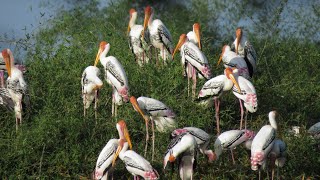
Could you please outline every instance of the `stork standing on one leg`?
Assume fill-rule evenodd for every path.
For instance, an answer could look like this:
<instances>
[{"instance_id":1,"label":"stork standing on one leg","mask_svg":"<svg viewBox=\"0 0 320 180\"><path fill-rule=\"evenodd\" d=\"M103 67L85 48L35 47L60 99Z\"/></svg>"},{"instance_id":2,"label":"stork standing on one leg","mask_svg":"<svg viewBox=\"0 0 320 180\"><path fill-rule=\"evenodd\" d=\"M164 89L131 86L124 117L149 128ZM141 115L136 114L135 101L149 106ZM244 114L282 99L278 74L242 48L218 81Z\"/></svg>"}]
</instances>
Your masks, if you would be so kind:
<instances>
[{"instance_id":1,"label":"stork standing on one leg","mask_svg":"<svg viewBox=\"0 0 320 180\"><path fill-rule=\"evenodd\" d=\"M110 49L110 44L104 41L100 42L100 46L95 62L96 65L98 63L99 59L104 68L105 72L105 79L109 85L111 85L113 90L112 97L112 115L116 117L117 115L117 106L129 101L129 91L128 80L125 72L123 67L119 61L114 56L110 56L106 57L106 56Z\"/></svg>"},{"instance_id":2,"label":"stork standing on one leg","mask_svg":"<svg viewBox=\"0 0 320 180\"><path fill-rule=\"evenodd\" d=\"M219 136L220 132L220 119L219 115L220 101L219 99L223 92L231 90L234 85L240 93L241 89L234 74L233 75L233 70L230 68L226 68L224 71L224 75L220 75L213 78L209 80L205 83L200 91L198 96L198 100L203 101L208 101L208 97L209 98L213 97L215 104L215 113L216 123L217 133Z\"/></svg>"}]
</instances>

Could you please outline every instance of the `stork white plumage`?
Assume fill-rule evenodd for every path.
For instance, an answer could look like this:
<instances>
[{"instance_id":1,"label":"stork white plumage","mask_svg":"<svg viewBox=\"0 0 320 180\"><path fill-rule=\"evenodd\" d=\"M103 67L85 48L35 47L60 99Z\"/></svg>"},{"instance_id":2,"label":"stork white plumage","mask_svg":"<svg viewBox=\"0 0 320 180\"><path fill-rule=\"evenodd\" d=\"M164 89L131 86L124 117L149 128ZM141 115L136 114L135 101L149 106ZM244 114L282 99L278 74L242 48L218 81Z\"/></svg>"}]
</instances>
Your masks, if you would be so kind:
<instances>
[{"instance_id":1,"label":"stork white plumage","mask_svg":"<svg viewBox=\"0 0 320 180\"><path fill-rule=\"evenodd\" d=\"M159 174L158 173L152 166L149 161L148 161L143 157L134 151L132 150L127 150L128 148L128 144L124 139L120 139L119 145L117 149L116 154L114 157L113 162L113 167L118 156L125 164L127 170L134 176L134 180L138 180L140 176L141 177L147 180L156 180L160 178Z\"/></svg>"},{"instance_id":2,"label":"stork white plumage","mask_svg":"<svg viewBox=\"0 0 320 180\"><path fill-rule=\"evenodd\" d=\"M244 112L243 105L245 106L246 110L245 121L244 126L245 130L247 128L246 124L247 120L247 116L248 112L252 113L256 112L258 107L258 103L257 94L255 88L251 82L247 79L241 76L239 76L239 70L237 69L233 69L233 73L236 74L236 79L240 87L241 91L238 91L238 89L234 87L233 87L232 91L234 95L238 98L239 98L240 109L241 115L240 125L240 129L242 129L243 125L243 120ZM242 106L242 102L243 100L243 104Z\"/></svg>"},{"instance_id":3,"label":"stork white plumage","mask_svg":"<svg viewBox=\"0 0 320 180\"><path fill-rule=\"evenodd\" d=\"M143 64L147 63L149 62L149 58L147 55L148 48L148 44L145 40L145 39L147 35L144 34L144 36L141 34L147 32L148 34L148 31L143 31L143 26L141 25L137 25L136 22L137 16L137 12L136 10L132 8L129 12L130 14L130 18L128 26L128 30L127 33L129 33L129 46L135 56L136 62L137 60L138 65L143 66Z\"/></svg>"},{"instance_id":4,"label":"stork white plumage","mask_svg":"<svg viewBox=\"0 0 320 180\"><path fill-rule=\"evenodd\" d=\"M209 162L212 162L214 159L214 155L212 150L211 149L207 149L209 148L210 140L211 139L210 135L203 130L199 128L193 127L185 127L181 129L176 129L171 133L171 137L174 138L179 135L184 133L192 135L195 139L198 147L198 149L200 152L208 157Z\"/></svg>"},{"instance_id":5,"label":"stork white plumage","mask_svg":"<svg viewBox=\"0 0 320 180\"><path fill-rule=\"evenodd\" d=\"M176 47L172 56L173 59L175 54L179 49L182 60L181 61L184 65L186 67L186 66L190 66L189 68L185 68L184 69L188 69L187 73L188 77L188 90L189 88L189 79L191 78L193 79L192 96L195 97L196 87L196 73L199 73L207 80L211 78L212 76L211 70L208 61L206 57L202 52L196 45L191 42L187 42L187 36L184 34L182 34L179 39L179 41ZM193 70L190 73L189 70Z\"/></svg>"},{"instance_id":6,"label":"stork white plumage","mask_svg":"<svg viewBox=\"0 0 320 180\"><path fill-rule=\"evenodd\" d=\"M219 99L223 92L231 90L234 85L235 85L238 91L241 91L240 87L237 81L232 69L227 67L224 71L224 75L219 75L207 81L203 86L198 95L198 100L203 101L208 100L208 98L213 97L213 98L215 102L215 113L216 123L217 133L219 136L220 132L219 111L220 101Z\"/></svg>"},{"instance_id":7,"label":"stork white plumage","mask_svg":"<svg viewBox=\"0 0 320 180\"><path fill-rule=\"evenodd\" d=\"M224 150L228 149L231 150L233 164L235 164L235 162L233 154L233 149L240 144L253 139L255 135L256 134L252 131L248 130L229 130L220 134L217 138L214 145L215 150L214 155L214 159L217 160L218 160L223 151Z\"/></svg>"},{"instance_id":8,"label":"stork white plumage","mask_svg":"<svg viewBox=\"0 0 320 180\"><path fill-rule=\"evenodd\" d=\"M164 24L160 19L153 19L154 13L154 9L149 6L148 5L145 9L144 28L144 32L148 26L148 28L150 35L150 39L151 43L155 48L160 49L160 56L163 60L165 65L167 60L167 59L171 60L171 55L173 52L173 44L172 37L169 30L167 28Z\"/></svg>"},{"instance_id":9,"label":"stork white plumage","mask_svg":"<svg viewBox=\"0 0 320 180\"><path fill-rule=\"evenodd\" d=\"M276 139L274 142L273 146L268 156L269 156L271 168L272 170L272 180L274 179L274 166L281 167L283 167L286 161L287 152L286 151L286 146L285 142L279 139ZM278 178L276 179L279 179L278 172L277 174ZM278 171L279 173L279 170Z\"/></svg>"},{"instance_id":10,"label":"stork white plumage","mask_svg":"<svg viewBox=\"0 0 320 180\"><path fill-rule=\"evenodd\" d=\"M123 67L119 61L114 56L110 56L106 57L106 56L110 49L110 44L104 41L100 42L100 46L95 62L95 64L97 64L100 58L100 62L103 66L105 71L105 79L109 85L111 85L113 90L112 101L112 115L116 117L117 115L117 106L122 105L124 101L125 102L129 102L129 95L128 97L129 91L128 80L125 72Z\"/></svg>"},{"instance_id":11,"label":"stork white plumage","mask_svg":"<svg viewBox=\"0 0 320 180\"><path fill-rule=\"evenodd\" d=\"M251 149L251 169L254 170L258 170L259 166L261 166L265 169L266 161L267 157L273 146L276 134L277 127L276 118L276 111L271 111L269 114L269 119L270 125L264 125L259 131L254 138L252 142Z\"/></svg>"},{"instance_id":12,"label":"stork white plumage","mask_svg":"<svg viewBox=\"0 0 320 180\"><path fill-rule=\"evenodd\" d=\"M82 74L81 82L82 90L82 95L84 107L84 116L86 116L86 109L88 109L93 101L95 101L95 107L94 105L95 113L95 119L97 119L97 106L98 98L97 96L99 91L103 84L103 83L99 77L100 75L100 69L95 66L88 66L84 71Z\"/></svg>"},{"instance_id":13,"label":"stork white plumage","mask_svg":"<svg viewBox=\"0 0 320 180\"><path fill-rule=\"evenodd\" d=\"M126 124L124 120L120 120L116 125L117 131L118 129L119 139L110 139L100 153L96 163L96 165L94 173L94 179L102 179L100 180L108 179L113 176L113 168L112 163L115 157L117 149L121 140L125 141L130 148L132 150L132 146L130 138Z\"/></svg>"},{"instance_id":14,"label":"stork white plumage","mask_svg":"<svg viewBox=\"0 0 320 180\"><path fill-rule=\"evenodd\" d=\"M230 46L226 45L222 47L222 52L218 61L218 66L220 63L222 59L225 68L226 67L237 68L240 76L242 76L247 79L250 79L249 71L245 60L240 56L235 53L236 52L231 51L231 50Z\"/></svg>"},{"instance_id":15,"label":"stork white plumage","mask_svg":"<svg viewBox=\"0 0 320 180\"><path fill-rule=\"evenodd\" d=\"M171 141L167 148L164 159L164 169L165 169L168 162L174 163L177 159L179 166L179 171L180 177L182 180L186 180L193 179L193 171L196 159L197 147L197 143L195 137L187 133L184 133L177 136L173 139Z\"/></svg>"},{"instance_id":16,"label":"stork white plumage","mask_svg":"<svg viewBox=\"0 0 320 180\"><path fill-rule=\"evenodd\" d=\"M317 123L313 125L308 129L308 133L313 137L316 139L320 139L320 122L317 122Z\"/></svg>"},{"instance_id":17,"label":"stork white plumage","mask_svg":"<svg viewBox=\"0 0 320 180\"><path fill-rule=\"evenodd\" d=\"M4 49L2 52L2 56L5 62L6 68L8 73L8 77L6 81L7 85L7 91L6 98L9 98L8 93L10 97L14 103L14 108L16 120L16 130L18 130L19 123L20 124L22 124L22 115L23 111L22 102L24 100L28 107L29 101L27 93L27 84L24 79L22 71L18 69L18 68L14 66L14 58L12 53L10 49Z\"/></svg>"},{"instance_id":18,"label":"stork white plumage","mask_svg":"<svg viewBox=\"0 0 320 180\"><path fill-rule=\"evenodd\" d=\"M241 55L239 56L243 57L246 62L248 69L250 77L252 77L254 73L255 73L257 68L256 65L257 61L257 57L255 49L253 47L245 34L242 30L241 28L237 28L236 31L236 38L232 45L232 48L230 49L235 49L236 54Z\"/></svg>"},{"instance_id":19,"label":"stork white plumage","mask_svg":"<svg viewBox=\"0 0 320 180\"><path fill-rule=\"evenodd\" d=\"M175 113L166 105L162 102L158 100L151 98L147 97L143 97L143 96L136 99L133 95L130 99L130 100L135 110L139 112L146 121L146 129L149 129L148 128L148 122L151 121L152 131L152 162L154 158L154 144L155 140L154 125L156 128L159 132L163 132L170 131L175 128L176 124L175 119ZM147 131L146 138L145 155L146 157L147 147L147 143L149 138L148 131L146 130Z\"/></svg>"}]
</instances>

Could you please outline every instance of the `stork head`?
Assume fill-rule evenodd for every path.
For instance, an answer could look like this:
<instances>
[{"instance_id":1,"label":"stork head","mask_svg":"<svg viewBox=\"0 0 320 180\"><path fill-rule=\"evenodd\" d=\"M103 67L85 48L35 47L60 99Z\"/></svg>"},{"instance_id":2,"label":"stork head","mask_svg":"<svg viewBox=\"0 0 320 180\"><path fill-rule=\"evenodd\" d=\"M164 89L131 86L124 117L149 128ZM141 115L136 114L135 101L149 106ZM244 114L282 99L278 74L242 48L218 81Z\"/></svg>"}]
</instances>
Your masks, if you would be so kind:
<instances>
[{"instance_id":1,"label":"stork head","mask_svg":"<svg viewBox=\"0 0 320 180\"><path fill-rule=\"evenodd\" d=\"M181 46L186 42L187 38L186 34L182 34L179 39L179 41L172 55L172 59L174 59L174 56L177 51L180 50Z\"/></svg>"},{"instance_id":2,"label":"stork head","mask_svg":"<svg viewBox=\"0 0 320 180\"><path fill-rule=\"evenodd\" d=\"M219 65L225 52L227 48L228 47L230 47L228 45L224 45L222 49L222 51L218 61L217 66Z\"/></svg>"},{"instance_id":3,"label":"stork head","mask_svg":"<svg viewBox=\"0 0 320 180\"><path fill-rule=\"evenodd\" d=\"M146 124L148 124L149 119L148 121L148 119L140 107L138 103L136 98L133 96L130 97L130 102L133 106L136 111L138 111L138 112L144 119Z\"/></svg>"},{"instance_id":4,"label":"stork head","mask_svg":"<svg viewBox=\"0 0 320 180\"><path fill-rule=\"evenodd\" d=\"M227 67L225 70L225 74L227 78L231 80L238 90L239 93L241 93L241 89L239 85L234 76L233 71L231 68Z\"/></svg>"},{"instance_id":5,"label":"stork head","mask_svg":"<svg viewBox=\"0 0 320 180\"><path fill-rule=\"evenodd\" d=\"M95 67L97 65L100 59L100 54L105 50L106 46L108 43L105 41L101 41L99 47L98 53L97 53L94 65Z\"/></svg>"},{"instance_id":6,"label":"stork head","mask_svg":"<svg viewBox=\"0 0 320 180\"><path fill-rule=\"evenodd\" d=\"M145 11L145 15L144 22L143 31L145 31L146 27L147 28L149 20L153 12L153 8L152 10L151 6L148 6L146 7L144 13ZM144 37L144 32L143 34Z\"/></svg>"},{"instance_id":7,"label":"stork head","mask_svg":"<svg viewBox=\"0 0 320 180\"><path fill-rule=\"evenodd\" d=\"M236 39L237 37L236 46L236 54L238 54L238 48L241 40L242 34L242 30L239 26L236 30Z\"/></svg>"},{"instance_id":8,"label":"stork head","mask_svg":"<svg viewBox=\"0 0 320 180\"><path fill-rule=\"evenodd\" d=\"M132 19L132 18L137 16L137 13L135 9L131 8L129 12L130 16L130 18L127 30L127 36L129 34L130 30L131 26L130 28L130 23Z\"/></svg>"},{"instance_id":9,"label":"stork head","mask_svg":"<svg viewBox=\"0 0 320 180\"><path fill-rule=\"evenodd\" d=\"M127 141L131 150L132 148L132 146L130 137L128 129L126 124L124 120L120 120L117 124L117 127L116 125L119 134L119 138L122 139L126 140L126 143Z\"/></svg>"},{"instance_id":10,"label":"stork head","mask_svg":"<svg viewBox=\"0 0 320 180\"><path fill-rule=\"evenodd\" d=\"M200 50L202 46L201 45L201 40L200 36L201 38L200 33L200 24L198 23L194 23L193 28L193 30L195 34L198 41L198 46Z\"/></svg>"},{"instance_id":11,"label":"stork head","mask_svg":"<svg viewBox=\"0 0 320 180\"><path fill-rule=\"evenodd\" d=\"M9 77L11 77L11 65L12 65L11 61L12 61L10 57L10 53L11 53L10 49L6 49L2 50L2 55L5 63L6 69L8 73Z\"/></svg>"}]
</instances>

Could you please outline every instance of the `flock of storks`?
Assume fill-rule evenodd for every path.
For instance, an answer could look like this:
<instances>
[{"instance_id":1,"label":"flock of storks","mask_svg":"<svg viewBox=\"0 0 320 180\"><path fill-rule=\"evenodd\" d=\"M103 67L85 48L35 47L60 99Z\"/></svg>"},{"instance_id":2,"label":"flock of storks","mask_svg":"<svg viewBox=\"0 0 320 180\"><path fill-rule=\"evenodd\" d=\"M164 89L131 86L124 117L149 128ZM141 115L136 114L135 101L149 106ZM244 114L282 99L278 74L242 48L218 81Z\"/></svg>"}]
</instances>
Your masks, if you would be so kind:
<instances>
[{"instance_id":1,"label":"flock of storks","mask_svg":"<svg viewBox=\"0 0 320 180\"><path fill-rule=\"evenodd\" d=\"M127 169L136 179L140 177L151 180L160 178L158 173L145 158L147 152L149 137L149 123L151 123L152 135L152 162L154 157L155 128L160 132L171 132L171 141L167 148L163 161L165 169L168 162L173 163L178 162L180 178L184 180L193 178L194 164L199 152L207 156L209 162L217 160L224 150L231 149L233 164L234 161L232 150L240 144L244 144L247 149L251 151L251 170L266 168L267 162L272 168L272 180L274 176L273 166L283 167L286 160L286 143L276 137L277 126L276 121L277 114L274 110L269 113L269 124L262 127L257 133L247 129L243 106L246 108L246 112L256 112L258 104L256 92L254 87L250 80L256 71L257 65L257 54L241 28L236 28L236 38L231 47L226 44L223 48L218 64L222 61L225 67L224 73L212 78L211 68L205 55L201 50L200 31L199 23L193 24L193 30L186 34L182 34L177 45L173 48L173 41L169 31L160 19L153 19L154 9L147 5L145 12L144 25L136 25L137 11L131 8L128 29L129 46L139 66L146 64L154 57L157 64L161 63L166 64L168 60L173 60L176 53L180 51L183 74L188 80L188 96L190 80L192 80L192 97L196 98L198 103L202 105L208 105L214 103L217 133L217 137L214 144L214 150L209 150L211 136L203 130L196 127L187 127L176 129L175 114L170 108L161 101L148 97L138 97L130 96L127 76L123 67L116 57L107 55L110 49L110 44L104 41L100 43L98 52L93 66L88 66L83 72L81 81L84 115L93 102L95 110L97 109L98 93L104 82L99 78L100 70L97 66L100 61L105 73L104 78L113 89L112 98L112 115L117 117L117 106L130 101L134 108L142 117L145 121L146 131L146 137L144 157L133 151L128 129L124 120L120 120L116 125L120 138L109 140L99 155L93 175L93 179L107 179L112 177L115 164L118 157L125 163ZM22 121L22 104L27 93L27 85L23 77L23 72L14 65L14 59L12 53L9 49L4 49L0 56L4 61L8 76L5 86L3 80L3 70L0 71L0 104L15 112L17 130ZM219 121L219 99L223 93L231 90L239 100L241 111L241 121L239 130L229 130L220 134ZM196 97L196 88L197 78L207 80ZM316 124L312 130L319 134L320 124ZM153 55L151 50L155 48L154 53L158 50L159 54ZM245 121L243 126L243 118Z\"/></svg>"}]
</instances>

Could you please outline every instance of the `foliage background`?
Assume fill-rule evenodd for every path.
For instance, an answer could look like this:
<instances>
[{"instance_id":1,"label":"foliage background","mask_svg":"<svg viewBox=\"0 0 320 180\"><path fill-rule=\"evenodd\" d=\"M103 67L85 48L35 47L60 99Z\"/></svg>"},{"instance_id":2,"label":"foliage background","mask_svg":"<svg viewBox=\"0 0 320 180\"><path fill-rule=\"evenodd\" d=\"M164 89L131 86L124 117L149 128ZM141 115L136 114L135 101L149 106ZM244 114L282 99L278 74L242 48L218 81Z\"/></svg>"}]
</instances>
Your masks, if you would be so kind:
<instances>
[{"instance_id":1,"label":"foliage background","mask_svg":"<svg viewBox=\"0 0 320 180\"><path fill-rule=\"evenodd\" d=\"M249 18L256 11L266 15L260 17L264 23L258 24L248 31L250 39L258 54L258 71L252 81L258 94L259 106L257 112L248 116L250 128L257 131L268 122L267 113L272 110L277 110L280 115L278 122L280 128L277 136L288 144L288 162L280 171L282 179L300 179L305 176L318 180L320 169L319 143L308 136L306 129L319 120L320 104L320 79L319 70L320 64L319 39L297 38L283 37L279 30L283 11L282 7L288 1L272 1L281 4L269 9L262 4L255 4L249 1L234 1L233 5L214 1L187 1L187 5L173 1L130 1L120 0L109 2L108 6L102 8L99 1L81 1L80 5L68 11L62 11L34 36L34 44L28 47L28 53L25 59L28 70L25 77L29 85L32 104L18 132L15 131L14 114L0 107L0 125L2 129L0 133L0 177L7 179L42 179L89 178L94 168L98 155L108 140L117 136L115 125L119 118L127 121L135 152L143 154L145 131L142 118L135 112L129 103L119 107L119 114L117 119L111 117L111 87L104 85L99 101L97 125L94 118L94 113L91 108L87 117L83 118L80 79L84 68L93 63L100 41L105 40L112 45L109 54L117 57L123 65L128 76L131 95L152 97L164 102L176 112L178 127L193 126L201 128L215 136L214 108L199 107L187 94L187 81L182 76L182 70L178 57L166 67L149 64L142 68L136 64L127 43L126 29L129 18L128 10L132 7L137 8L139 14L138 25L143 23L143 7L148 3L156 8L155 16L163 21L171 32L176 44L181 33L190 31L194 22L200 22L202 34L203 50L212 66L213 74L218 75L223 72L223 67L215 67L223 44L231 43L234 38L234 30L238 24L239 15L246 13ZM204 156L200 155L194 179L248 179L257 178L259 174L250 169L249 152L240 146L236 150L237 164L233 165L227 151L219 161L209 164ZM223 130L238 128L240 116L238 100L229 92L222 97L221 112L221 126ZM156 133L156 161L151 163L158 171L162 179L179 179L177 170L173 173L169 171L164 172L162 167L163 155L169 142L168 133ZM318 24L311 21L300 21L305 28L302 32L312 34L319 33ZM116 179L127 179L132 178L119 161L115 173ZM301 135L295 137L288 130L295 125L301 126ZM218 24L221 17L228 17L232 20L224 24ZM315 7L314 12L319 20L319 13ZM198 90L205 82L199 81ZM262 176L267 177L267 173L263 171ZM247 7L255 7L249 11ZM151 153L146 158L150 160ZM217 31L220 27L225 30Z\"/></svg>"}]
</instances>

